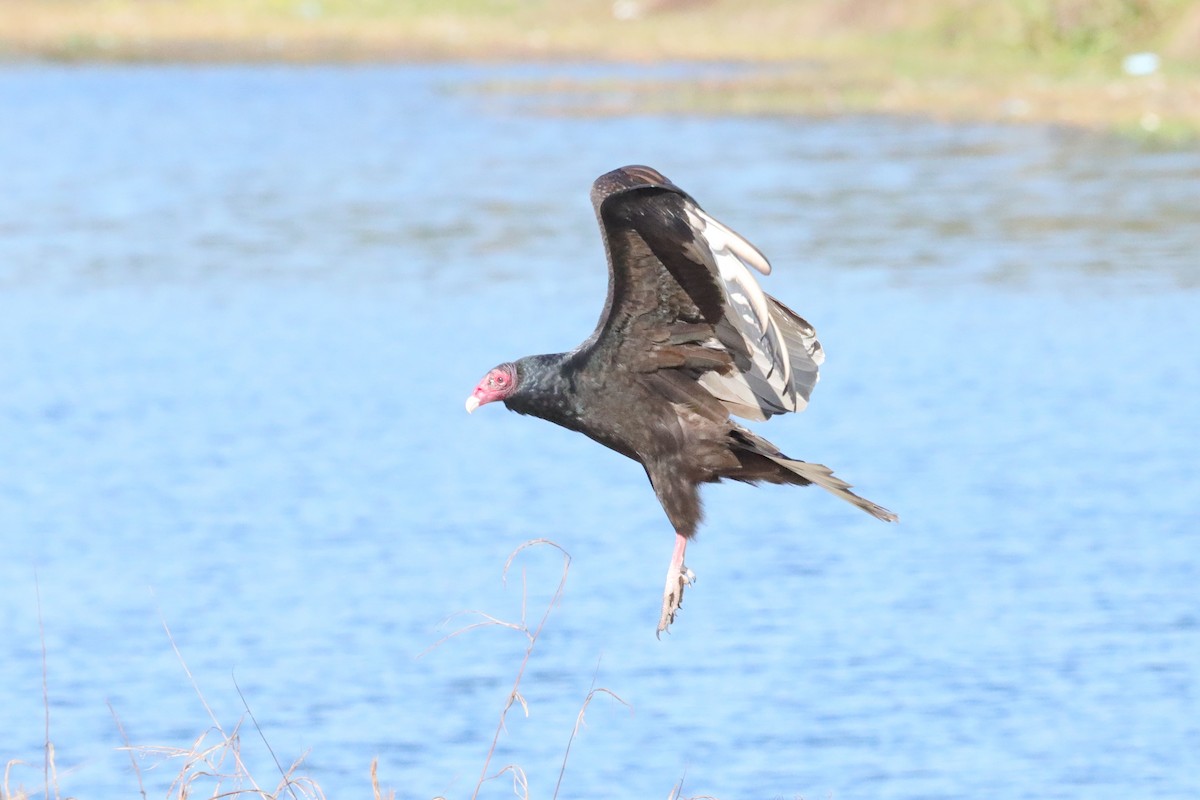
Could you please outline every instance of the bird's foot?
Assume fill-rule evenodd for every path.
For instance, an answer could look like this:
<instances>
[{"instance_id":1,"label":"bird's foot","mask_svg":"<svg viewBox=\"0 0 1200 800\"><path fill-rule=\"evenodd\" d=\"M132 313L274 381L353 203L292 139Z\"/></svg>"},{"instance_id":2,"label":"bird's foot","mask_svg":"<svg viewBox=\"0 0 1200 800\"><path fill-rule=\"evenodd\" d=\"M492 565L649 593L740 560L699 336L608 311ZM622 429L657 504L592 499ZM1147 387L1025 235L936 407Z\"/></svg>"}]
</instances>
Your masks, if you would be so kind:
<instances>
[{"instance_id":1,"label":"bird's foot","mask_svg":"<svg viewBox=\"0 0 1200 800\"><path fill-rule=\"evenodd\" d=\"M684 589L695 582L696 578L695 574L682 563L672 564L668 571L663 597L662 609L656 635L661 638L661 633L667 630L675 618L676 613L681 607Z\"/></svg>"}]
</instances>

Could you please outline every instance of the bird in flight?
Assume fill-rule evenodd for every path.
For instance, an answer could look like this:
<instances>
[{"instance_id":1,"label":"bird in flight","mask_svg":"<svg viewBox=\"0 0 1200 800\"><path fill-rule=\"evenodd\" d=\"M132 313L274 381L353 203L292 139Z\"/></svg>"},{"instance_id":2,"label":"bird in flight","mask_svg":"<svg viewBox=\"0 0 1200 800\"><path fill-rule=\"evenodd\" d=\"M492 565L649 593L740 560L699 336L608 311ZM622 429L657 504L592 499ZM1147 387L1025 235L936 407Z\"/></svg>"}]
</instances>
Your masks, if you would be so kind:
<instances>
[{"instance_id":1,"label":"bird in flight","mask_svg":"<svg viewBox=\"0 0 1200 800\"><path fill-rule=\"evenodd\" d=\"M645 166L626 166L598 177L590 195L601 227L609 268L608 296L597 327L577 348L565 353L526 356L490 369L466 401L467 412L497 400L516 413L536 416L580 433L642 464L676 535L662 600L658 635L673 623L685 590L696 578L683 562L688 542L696 533L702 514L698 485L728 479L745 482L819 486L881 520L896 521L896 514L856 494L826 466L789 458L770 442L730 419L732 415L755 421L805 409L825 356L811 324L761 289L750 270L769 275L770 266L763 254L745 239L706 213L692 198L657 171Z\"/></svg>"}]
</instances>

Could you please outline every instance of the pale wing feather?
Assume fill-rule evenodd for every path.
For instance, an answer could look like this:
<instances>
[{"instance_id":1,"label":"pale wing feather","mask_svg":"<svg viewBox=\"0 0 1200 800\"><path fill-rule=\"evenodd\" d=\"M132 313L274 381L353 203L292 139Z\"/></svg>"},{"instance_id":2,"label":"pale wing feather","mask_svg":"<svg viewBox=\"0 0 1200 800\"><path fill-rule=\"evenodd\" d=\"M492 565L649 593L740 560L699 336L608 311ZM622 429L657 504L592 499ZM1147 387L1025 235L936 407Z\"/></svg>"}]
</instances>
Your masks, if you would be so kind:
<instances>
[{"instance_id":1,"label":"pale wing feather","mask_svg":"<svg viewBox=\"0 0 1200 800\"><path fill-rule=\"evenodd\" d=\"M807 321L800 317L773 297L769 297L771 304L771 312L782 333L790 357L792 382L798 393L806 402L819 379L819 367L825 360L824 352L813 328Z\"/></svg>"},{"instance_id":2,"label":"pale wing feather","mask_svg":"<svg viewBox=\"0 0 1200 800\"><path fill-rule=\"evenodd\" d=\"M715 252L727 249L744 263L765 275L770 275L771 266L765 256L748 241L732 230L697 207L689 210L689 215L695 215L690 220L694 226L703 231L706 239Z\"/></svg>"},{"instance_id":3,"label":"pale wing feather","mask_svg":"<svg viewBox=\"0 0 1200 800\"><path fill-rule=\"evenodd\" d=\"M767 275L771 266L753 245L697 207L692 206L686 209L689 221L699 235L691 254L714 269L720 278L726 301L726 315L716 329L718 341L734 356L736 370L727 374L707 372L698 379L700 384L727 406L730 412L748 419L765 420L772 415L803 410L818 376L817 368L823 357L812 327L762 291L748 267Z\"/></svg>"}]
</instances>

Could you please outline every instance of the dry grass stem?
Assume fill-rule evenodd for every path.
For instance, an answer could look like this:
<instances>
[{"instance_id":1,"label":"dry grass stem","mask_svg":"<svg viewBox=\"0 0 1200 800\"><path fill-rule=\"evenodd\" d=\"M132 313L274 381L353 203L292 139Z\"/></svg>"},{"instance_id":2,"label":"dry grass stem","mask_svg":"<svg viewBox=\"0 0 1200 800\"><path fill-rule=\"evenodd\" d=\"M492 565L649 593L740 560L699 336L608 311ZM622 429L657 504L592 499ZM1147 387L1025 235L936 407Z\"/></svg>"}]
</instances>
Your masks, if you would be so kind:
<instances>
[{"instance_id":1,"label":"dry grass stem","mask_svg":"<svg viewBox=\"0 0 1200 800\"><path fill-rule=\"evenodd\" d=\"M570 556L562 547L547 539L535 539L522 544L509 555L502 574L503 581L507 586L507 575L516 557L526 549L536 546L549 546L558 550L563 558L562 572L555 591L535 629L531 631L528 625L526 575L522 569L522 606L519 626L507 625L522 630L528 641L524 656L515 677L513 685L502 711L471 800L477 799L483 783L502 774L508 768L488 778L488 769L495 752L501 732L505 729L505 720L513 702L519 701L528 715L528 707L520 694L519 688L537 640L551 612L561 599L565 587L570 565Z\"/></svg>"},{"instance_id":2,"label":"dry grass stem","mask_svg":"<svg viewBox=\"0 0 1200 800\"><path fill-rule=\"evenodd\" d=\"M508 764L486 780L492 780L496 779L507 773L511 774L513 782L513 791L514 795L522 800L529 800L529 796L528 779L525 772L519 765L513 764Z\"/></svg>"},{"instance_id":3,"label":"dry grass stem","mask_svg":"<svg viewBox=\"0 0 1200 800\"><path fill-rule=\"evenodd\" d=\"M682 790L684 781L682 778L679 783L674 786L667 800L718 800L718 798L706 795L682 797Z\"/></svg>"},{"instance_id":4,"label":"dry grass stem","mask_svg":"<svg viewBox=\"0 0 1200 800\"><path fill-rule=\"evenodd\" d=\"M119 717L111 702L105 702L113 718L125 748L129 752L131 763L139 785L139 792L143 800L146 800L147 796L144 784L142 772L135 753L133 749Z\"/></svg>"},{"instance_id":5,"label":"dry grass stem","mask_svg":"<svg viewBox=\"0 0 1200 800\"><path fill-rule=\"evenodd\" d=\"M161 624L179 663L212 724L187 746L133 745L114 706L107 704L123 743L118 749L128 752L142 800L148 797L144 774L171 762L176 770L165 795L168 800L219 799L245 796L262 800L326 800L323 790L312 778L298 775L307 754L298 758L285 768L265 735L236 679L232 681L246 712L230 730L223 726L203 693L162 613ZM511 622L480 611L462 612L447 617L447 621L465 613L475 615L480 619L451 632L422 653L421 657L452 638L477 628L496 626L520 632L526 640L524 654L506 698L471 799L477 800L484 783L510 775L514 797L530 800L529 778L521 766L512 762L493 773L489 773L510 709L518 703L527 718L531 709L520 687L535 647L552 612L562 600L572 558L561 546L545 538L524 542L509 554L501 574L504 586L518 556L530 548L548 545L561 553L563 567L553 593L535 624L529 619L528 574L522 565L520 619ZM42 772L44 800L60 800L50 724L47 657L39 591L37 599L39 632L42 640L42 685L45 713L45 755ZM242 725L248 716L279 773L280 781L271 789L261 787L243 759ZM564 753L553 798L560 794L572 746L586 722L586 711L597 695L605 694L633 711L631 705L607 688L596 687L594 674L592 685L579 710ZM22 788L11 789L13 770L28 763L14 759L5 764L0 800L30 800L31 795ZM377 758L370 762L370 779L374 800L395 800L395 792L380 789ZM682 782L674 790L670 800L680 800Z\"/></svg>"},{"instance_id":6,"label":"dry grass stem","mask_svg":"<svg viewBox=\"0 0 1200 800\"><path fill-rule=\"evenodd\" d=\"M237 682L235 677L233 683L246 711L276 767L283 779L281 786L286 787L294 800L298 800L295 793L290 777L291 773L302 763L307 754L297 759L289 770L285 771L283 767L261 728Z\"/></svg>"},{"instance_id":7,"label":"dry grass stem","mask_svg":"<svg viewBox=\"0 0 1200 800\"><path fill-rule=\"evenodd\" d=\"M529 798L528 775L518 764L509 764L493 774L489 774L490 765L496 751L501 733L506 731L506 718L513 706L519 704L527 718L530 714L529 704L520 690L522 680L534 649L552 611L560 602L566 586L571 560L570 555L558 544L548 539L540 538L525 542L512 551L505 563L502 573L503 584L507 586L508 575L519 555L527 549L538 546L549 546L559 551L563 559L562 571L554 592L535 627L530 626L528 598L528 575L523 566L521 572L521 602L520 619L516 622L506 621L481 611L460 612L447 618L443 623L462 614L474 614L481 620L460 628L440 639L423 652L422 657L450 639L477 628L498 626L522 632L526 639L525 653L503 707L487 754L471 799L476 800L484 783L498 778L507 773L512 776L514 795L525 800ZM565 750L553 796L557 798L561 789L572 745L585 723L586 711L597 695L605 694L633 711L631 705L609 689L595 686L596 677L594 673L591 688L580 708ZM445 800L439 796L433 800Z\"/></svg>"},{"instance_id":8,"label":"dry grass stem","mask_svg":"<svg viewBox=\"0 0 1200 800\"><path fill-rule=\"evenodd\" d=\"M496 626L508 628L526 633L528 632L521 625L501 620L481 611L475 610L463 610L450 615L443 619L440 624L444 625L451 620L463 615L478 615L483 621L473 622L458 629L436 641L417 656L419 660L446 642L472 630L485 627Z\"/></svg>"},{"instance_id":9,"label":"dry grass stem","mask_svg":"<svg viewBox=\"0 0 1200 800\"><path fill-rule=\"evenodd\" d=\"M54 761L54 751L50 731L50 710L48 686L47 648L45 642L45 633L40 594L40 581L35 569L35 593L41 655L42 684L44 711L44 759L43 770L45 798L49 800L51 796L51 773L55 772ZM54 788L54 796L57 800L58 796L57 776L55 773Z\"/></svg>"},{"instance_id":10,"label":"dry grass stem","mask_svg":"<svg viewBox=\"0 0 1200 800\"><path fill-rule=\"evenodd\" d=\"M280 781L273 790L268 791L259 787L245 766L241 754L240 722L230 733L220 728L210 728L199 736L190 747L150 746L136 746L131 749L145 756L158 757L160 763L179 759L182 763L167 792L167 800L185 800L201 794L211 800L244 795L265 800L279 800L286 793L296 800L325 800L325 795L317 783L308 777L293 777L303 762L303 758L298 759L283 773Z\"/></svg>"},{"instance_id":11,"label":"dry grass stem","mask_svg":"<svg viewBox=\"0 0 1200 800\"><path fill-rule=\"evenodd\" d=\"M372 759L370 767L370 776L374 800L395 800L395 791L390 789L386 796L382 792L378 779L378 757Z\"/></svg>"},{"instance_id":12,"label":"dry grass stem","mask_svg":"<svg viewBox=\"0 0 1200 800\"><path fill-rule=\"evenodd\" d=\"M270 790L263 789L254 778L242 756L241 729L244 717L229 731L222 726L189 667L166 621L162 618L162 625L179 662L212 723L211 727L202 733L187 747L152 745L130 745L116 712L112 712L125 743L122 749L130 753L144 798L146 794L137 756L156 759L148 769L153 769L169 761L179 761L178 771L167 791L167 800L189 800L194 797L203 796L213 800L244 795L265 800L279 800L285 796L297 800L325 800L324 792L314 780L306 776L296 776L306 756L298 757L286 770L276 755L235 680L234 685L246 711L280 774L280 781Z\"/></svg>"},{"instance_id":13,"label":"dry grass stem","mask_svg":"<svg viewBox=\"0 0 1200 800\"><path fill-rule=\"evenodd\" d=\"M565 750L554 792L553 799L557 799L565 773L572 745L581 728L585 722L585 714L588 707L596 695L600 693L608 695L633 712L633 707L627 702L610 690L602 687L598 688L594 687L595 677L593 677L593 687L589 692L581 706L579 711Z\"/></svg>"},{"instance_id":14,"label":"dry grass stem","mask_svg":"<svg viewBox=\"0 0 1200 800\"><path fill-rule=\"evenodd\" d=\"M14 766L28 766L28 762L14 759L7 762L5 770L2 790L0 790L0 797L4 800L24 800L27 796L25 792L19 789L15 793L10 789L11 772Z\"/></svg>"}]
</instances>

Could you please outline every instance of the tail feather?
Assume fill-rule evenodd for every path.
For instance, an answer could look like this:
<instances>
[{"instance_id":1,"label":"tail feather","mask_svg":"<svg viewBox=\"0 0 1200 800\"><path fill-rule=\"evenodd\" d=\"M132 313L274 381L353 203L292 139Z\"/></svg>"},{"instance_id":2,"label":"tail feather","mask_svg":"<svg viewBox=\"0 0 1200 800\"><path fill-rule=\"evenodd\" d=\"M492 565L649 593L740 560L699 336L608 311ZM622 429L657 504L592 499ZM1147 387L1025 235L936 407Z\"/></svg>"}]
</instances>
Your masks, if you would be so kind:
<instances>
[{"instance_id":1,"label":"tail feather","mask_svg":"<svg viewBox=\"0 0 1200 800\"><path fill-rule=\"evenodd\" d=\"M789 459L780 455L766 455L771 460L807 481L820 487L843 500L852 504L882 521L893 522L898 521L898 515L850 491L852 485L834 475L833 471L825 465Z\"/></svg>"},{"instance_id":2,"label":"tail feather","mask_svg":"<svg viewBox=\"0 0 1200 800\"><path fill-rule=\"evenodd\" d=\"M740 426L735 426L730 433L742 470L741 474L730 474L725 477L752 482L763 480L774 483L814 484L883 521L892 522L899 521L896 514L850 491L852 485L834 475L833 471L825 465L791 459L784 455L769 441ZM786 471L781 472L773 466L764 470L766 464L776 465Z\"/></svg>"}]
</instances>

